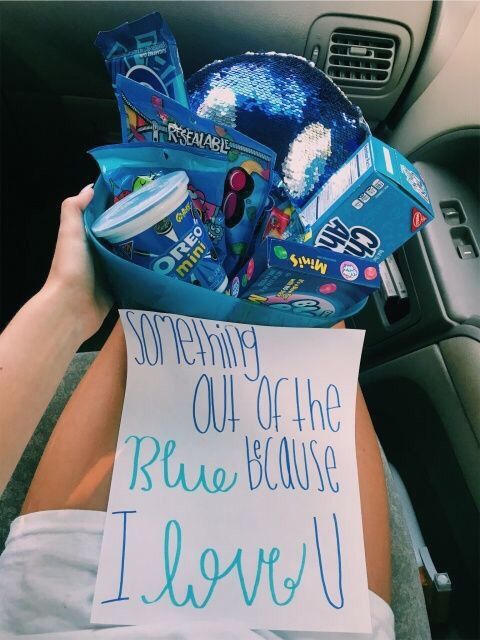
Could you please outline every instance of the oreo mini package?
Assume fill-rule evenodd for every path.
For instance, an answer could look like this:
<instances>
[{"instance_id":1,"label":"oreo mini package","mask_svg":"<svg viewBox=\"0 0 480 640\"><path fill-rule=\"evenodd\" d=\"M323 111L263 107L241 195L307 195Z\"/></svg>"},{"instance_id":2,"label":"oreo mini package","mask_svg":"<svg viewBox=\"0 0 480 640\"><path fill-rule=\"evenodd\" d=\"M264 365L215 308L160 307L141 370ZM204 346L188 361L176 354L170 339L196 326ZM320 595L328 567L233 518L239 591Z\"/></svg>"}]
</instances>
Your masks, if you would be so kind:
<instances>
[{"instance_id":1,"label":"oreo mini package","mask_svg":"<svg viewBox=\"0 0 480 640\"><path fill-rule=\"evenodd\" d=\"M171 99L126 77L119 76L117 84L118 99L122 123L123 142L149 142L160 143L168 155L168 149L195 149L205 158L219 158L226 161L226 170L222 185L223 192L221 208L224 214L227 255L224 266L229 275L235 272L244 260L255 230L260 219L271 187L276 156L272 150L230 127L216 124L211 120L200 117Z\"/></svg>"},{"instance_id":2,"label":"oreo mini package","mask_svg":"<svg viewBox=\"0 0 480 640\"><path fill-rule=\"evenodd\" d=\"M326 321L327 327L358 312L366 303L368 296L379 287L379 275L377 265L373 262L339 254L328 250L299 243L271 238L266 238L249 261L231 281L229 291L232 296L240 298L278 310Z\"/></svg>"},{"instance_id":3,"label":"oreo mini package","mask_svg":"<svg viewBox=\"0 0 480 640\"><path fill-rule=\"evenodd\" d=\"M222 263L226 257L224 216L221 208L223 193L223 184L227 170L226 158L222 157L204 157L199 150L190 148L178 148L168 149L168 153L163 149L161 144L144 143L142 144L121 144L98 147L89 152L98 164L104 180L112 194L114 203L156 179L162 175L180 170L185 171L189 179L188 188L194 206L201 219L214 246L219 259Z\"/></svg>"},{"instance_id":4,"label":"oreo mini package","mask_svg":"<svg viewBox=\"0 0 480 640\"><path fill-rule=\"evenodd\" d=\"M188 100L176 42L167 24L158 12L153 12L133 22L127 22L110 31L100 31L95 41L95 45L103 54L107 68L111 75L113 89L116 89L116 81L119 74L123 75L148 86L176 100L183 105L188 106Z\"/></svg>"},{"instance_id":5,"label":"oreo mini package","mask_svg":"<svg viewBox=\"0 0 480 640\"><path fill-rule=\"evenodd\" d=\"M435 217L425 183L416 168L397 151L371 135L367 141L325 184L308 204L297 215L305 227L311 226L312 235L308 243L340 253L381 262L407 241Z\"/></svg>"}]
</instances>

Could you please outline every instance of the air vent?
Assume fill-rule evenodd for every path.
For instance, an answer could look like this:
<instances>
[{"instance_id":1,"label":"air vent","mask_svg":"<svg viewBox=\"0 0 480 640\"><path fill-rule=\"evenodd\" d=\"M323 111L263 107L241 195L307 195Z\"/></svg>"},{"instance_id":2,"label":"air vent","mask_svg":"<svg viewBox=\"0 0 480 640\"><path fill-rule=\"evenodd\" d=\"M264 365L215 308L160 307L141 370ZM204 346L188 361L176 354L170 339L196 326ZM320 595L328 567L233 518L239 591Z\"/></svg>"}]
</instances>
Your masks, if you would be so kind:
<instances>
[{"instance_id":1,"label":"air vent","mask_svg":"<svg viewBox=\"0 0 480 640\"><path fill-rule=\"evenodd\" d=\"M330 37L329 47L325 66L327 75L341 86L378 88L387 84L391 76L395 55L396 44L394 39L383 34L351 31L342 29L334 31Z\"/></svg>"}]
</instances>

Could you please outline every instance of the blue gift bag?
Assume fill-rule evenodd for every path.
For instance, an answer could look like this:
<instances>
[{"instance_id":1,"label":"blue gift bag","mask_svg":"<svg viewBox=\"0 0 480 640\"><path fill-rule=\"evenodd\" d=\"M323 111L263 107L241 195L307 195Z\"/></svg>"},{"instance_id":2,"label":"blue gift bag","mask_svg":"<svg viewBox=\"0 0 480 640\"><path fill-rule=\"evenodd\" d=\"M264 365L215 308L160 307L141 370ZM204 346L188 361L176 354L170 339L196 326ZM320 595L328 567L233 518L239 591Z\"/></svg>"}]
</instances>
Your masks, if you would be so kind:
<instances>
[{"instance_id":1,"label":"blue gift bag","mask_svg":"<svg viewBox=\"0 0 480 640\"><path fill-rule=\"evenodd\" d=\"M94 196L84 215L87 236L93 248L96 260L106 277L118 308L129 308L164 312L207 319L270 326L303 327L330 327L332 320L311 317L270 309L262 305L249 302L193 285L149 270L114 254L93 235L91 226L95 219L105 211L109 204L109 191L103 179L99 178L94 188ZM365 304L365 299L350 310L349 316L358 312Z\"/></svg>"}]
</instances>

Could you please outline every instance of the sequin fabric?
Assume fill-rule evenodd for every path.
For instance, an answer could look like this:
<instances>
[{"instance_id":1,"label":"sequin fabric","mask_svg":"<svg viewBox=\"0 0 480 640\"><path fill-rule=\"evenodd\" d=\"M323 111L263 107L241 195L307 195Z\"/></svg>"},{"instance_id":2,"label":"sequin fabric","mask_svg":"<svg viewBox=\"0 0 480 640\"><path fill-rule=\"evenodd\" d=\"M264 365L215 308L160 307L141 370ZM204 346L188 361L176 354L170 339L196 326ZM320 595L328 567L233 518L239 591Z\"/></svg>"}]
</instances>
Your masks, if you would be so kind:
<instances>
[{"instance_id":1,"label":"sequin fabric","mask_svg":"<svg viewBox=\"0 0 480 640\"><path fill-rule=\"evenodd\" d=\"M325 74L303 58L293 55L270 53L247 53L242 55L211 63L192 75L187 84L191 108L200 115L233 127L273 149L277 154L276 168L288 196L297 207L302 207L309 199L366 139L369 129L358 107L353 105L343 93Z\"/></svg>"}]
</instances>

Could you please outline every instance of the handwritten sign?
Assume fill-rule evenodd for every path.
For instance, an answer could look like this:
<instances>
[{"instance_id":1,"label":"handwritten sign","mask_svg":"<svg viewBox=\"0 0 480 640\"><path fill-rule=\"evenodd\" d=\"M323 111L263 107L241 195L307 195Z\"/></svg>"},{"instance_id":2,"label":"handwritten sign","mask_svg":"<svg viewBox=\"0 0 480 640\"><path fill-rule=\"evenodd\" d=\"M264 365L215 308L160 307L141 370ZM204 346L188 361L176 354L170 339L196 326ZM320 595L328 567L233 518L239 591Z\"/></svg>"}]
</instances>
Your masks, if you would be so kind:
<instances>
[{"instance_id":1,"label":"handwritten sign","mask_svg":"<svg viewBox=\"0 0 480 640\"><path fill-rule=\"evenodd\" d=\"M217 322L165 314L129 310L120 312L128 347L128 378L91 621L106 624L139 624L161 621L164 630L184 622L228 619L257 629L370 632L370 619L355 450L354 416L357 379L363 336L362 331L277 328Z\"/></svg>"}]
</instances>

